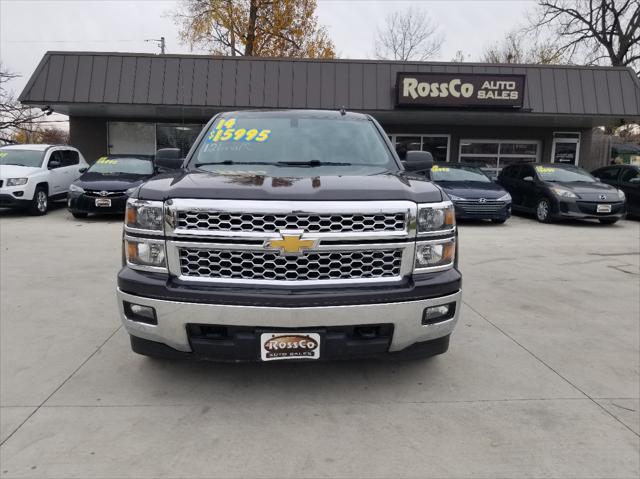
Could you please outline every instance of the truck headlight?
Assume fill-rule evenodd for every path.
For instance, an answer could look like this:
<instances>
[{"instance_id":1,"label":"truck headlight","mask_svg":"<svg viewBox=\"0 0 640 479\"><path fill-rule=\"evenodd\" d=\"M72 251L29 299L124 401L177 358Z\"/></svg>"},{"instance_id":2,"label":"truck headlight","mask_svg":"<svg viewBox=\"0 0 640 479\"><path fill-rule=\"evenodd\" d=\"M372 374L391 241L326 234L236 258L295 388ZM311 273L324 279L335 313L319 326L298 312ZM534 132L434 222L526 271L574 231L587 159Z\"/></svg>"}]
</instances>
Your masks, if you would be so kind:
<instances>
[{"instance_id":1,"label":"truck headlight","mask_svg":"<svg viewBox=\"0 0 640 479\"><path fill-rule=\"evenodd\" d=\"M163 230L163 203L160 201L148 201L136 199L128 199L126 206L125 225L128 228L158 232Z\"/></svg>"},{"instance_id":2,"label":"truck headlight","mask_svg":"<svg viewBox=\"0 0 640 479\"><path fill-rule=\"evenodd\" d=\"M128 265L135 269L151 270L156 271L166 271L166 258L164 241L133 238L125 238L125 246L126 260Z\"/></svg>"},{"instance_id":3,"label":"truck headlight","mask_svg":"<svg viewBox=\"0 0 640 479\"><path fill-rule=\"evenodd\" d=\"M445 240L427 241L420 241L416 243L416 250L415 257L414 272L422 272L419 270L430 271L436 269L446 269L453 266L455 258L455 238L449 238Z\"/></svg>"},{"instance_id":4,"label":"truck headlight","mask_svg":"<svg viewBox=\"0 0 640 479\"><path fill-rule=\"evenodd\" d=\"M13 186L19 186L24 185L28 182L28 178L9 178L8 180L7 178L6 186L10 187Z\"/></svg>"},{"instance_id":5,"label":"truck headlight","mask_svg":"<svg viewBox=\"0 0 640 479\"><path fill-rule=\"evenodd\" d=\"M417 222L417 230L418 234L433 233L442 233L455 230L455 212L453 204L449 201L437 204L423 205L418 205Z\"/></svg>"}]
</instances>

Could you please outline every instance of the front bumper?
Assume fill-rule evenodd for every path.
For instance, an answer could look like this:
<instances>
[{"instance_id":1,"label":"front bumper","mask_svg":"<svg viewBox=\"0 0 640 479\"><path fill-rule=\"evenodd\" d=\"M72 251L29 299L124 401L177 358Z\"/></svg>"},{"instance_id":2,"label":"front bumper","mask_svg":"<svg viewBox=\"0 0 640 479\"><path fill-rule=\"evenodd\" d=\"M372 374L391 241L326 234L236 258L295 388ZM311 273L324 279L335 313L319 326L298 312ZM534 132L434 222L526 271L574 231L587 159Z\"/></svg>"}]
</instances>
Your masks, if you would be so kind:
<instances>
[{"instance_id":1,"label":"front bumper","mask_svg":"<svg viewBox=\"0 0 640 479\"><path fill-rule=\"evenodd\" d=\"M587 219L616 218L622 218L626 213L626 206L625 202L593 202L577 200L559 200L551 217L558 219L564 218ZM597 213L597 207L602 204L611 205L611 211L607 213Z\"/></svg>"},{"instance_id":2,"label":"front bumper","mask_svg":"<svg viewBox=\"0 0 640 479\"><path fill-rule=\"evenodd\" d=\"M69 211L76 213L99 214L111 214L124 213L126 206L127 196L123 195L101 198L103 197L90 196L84 193L70 193L68 197L67 204ZM102 206L96 206L96 199L109 199L111 202L111 206L106 207Z\"/></svg>"},{"instance_id":3,"label":"front bumper","mask_svg":"<svg viewBox=\"0 0 640 479\"><path fill-rule=\"evenodd\" d=\"M488 208L485 210L478 208L474 208L454 202L456 219L465 219L472 220L470 219L485 220L506 220L510 218L511 214L511 203L506 203L502 206L497 208Z\"/></svg>"},{"instance_id":4,"label":"front bumper","mask_svg":"<svg viewBox=\"0 0 640 479\"><path fill-rule=\"evenodd\" d=\"M0 194L0 208L24 208L28 207L31 203L31 199L18 198L11 194Z\"/></svg>"},{"instance_id":5,"label":"front bumper","mask_svg":"<svg viewBox=\"0 0 640 479\"><path fill-rule=\"evenodd\" d=\"M375 352L396 352L404 350L416 344L447 337L451 334L458 320L461 303L461 291L441 297L399 302L312 307L285 307L192 303L150 298L127 293L118 288L117 294L121 318L126 329L132 336L165 345L177 351L197 355L203 344L188 331L199 325L241 329L238 335L234 333L231 343L227 343L219 354L204 354L208 359L241 360L258 360L260 356L257 341L242 347L232 341L252 340L242 333L255 334L262 331L289 331L320 332L330 339L330 332L341 334L343 339L334 336L334 347L343 350L341 357L349 356L349 348L344 348L345 341L350 341L348 331L350 326L374 325L389 328L392 332L384 345L378 344ZM156 315L157 324L149 324L129 319L125 313L124 302L153 307ZM422 324L423 314L426 307L455 303L455 312L450 319L427 325ZM363 350L355 347L353 356ZM249 327L250 331L241 331Z\"/></svg>"}]
</instances>

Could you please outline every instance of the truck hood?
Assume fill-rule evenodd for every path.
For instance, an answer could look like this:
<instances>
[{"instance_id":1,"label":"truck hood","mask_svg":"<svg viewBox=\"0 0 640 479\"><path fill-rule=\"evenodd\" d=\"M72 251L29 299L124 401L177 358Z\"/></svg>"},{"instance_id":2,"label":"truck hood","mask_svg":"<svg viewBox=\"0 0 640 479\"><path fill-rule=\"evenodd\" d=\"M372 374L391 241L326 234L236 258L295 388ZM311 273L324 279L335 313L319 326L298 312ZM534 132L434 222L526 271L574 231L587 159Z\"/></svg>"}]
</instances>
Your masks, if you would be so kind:
<instances>
[{"instance_id":1,"label":"truck hood","mask_svg":"<svg viewBox=\"0 0 640 479\"><path fill-rule=\"evenodd\" d=\"M31 167L16 165L0 165L0 178L5 179L10 178L14 178L27 177L41 170L41 168L35 167Z\"/></svg>"},{"instance_id":2,"label":"truck hood","mask_svg":"<svg viewBox=\"0 0 640 479\"><path fill-rule=\"evenodd\" d=\"M282 177L246 174L219 174L197 171L186 171L179 173L157 176L143 185L138 194L139 198L149 200L164 200L175 198L216 199L320 201L397 200L408 200L416 202L438 202L443 200L441 190L429 181L423 178L401 173L391 173L363 176Z\"/></svg>"}]
</instances>

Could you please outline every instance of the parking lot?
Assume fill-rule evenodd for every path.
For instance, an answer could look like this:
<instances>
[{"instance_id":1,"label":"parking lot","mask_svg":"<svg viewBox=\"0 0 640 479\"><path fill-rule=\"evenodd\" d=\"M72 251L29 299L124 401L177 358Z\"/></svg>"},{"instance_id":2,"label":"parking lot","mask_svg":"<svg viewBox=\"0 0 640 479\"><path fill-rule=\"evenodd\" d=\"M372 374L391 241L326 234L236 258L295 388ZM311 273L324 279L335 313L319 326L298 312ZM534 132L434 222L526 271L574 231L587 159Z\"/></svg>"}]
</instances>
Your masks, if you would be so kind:
<instances>
[{"instance_id":1,"label":"parking lot","mask_svg":"<svg viewBox=\"0 0 640 479\"><path fill-rule=\"evenodd\" d=\"M517 216L504 225L464 224L459 228L464 307L448 353L428 360L411 362L358 361L334 363L227 364L159 361L132 354L118 317L114 289L120 261L121 222L116 218L77 220L59 206L43 218L0 212L1 326L1 477L190 477L283 477L596 478L637 478L640 470L640 222L624 220L610 227L588 222L545 225Z\"/></svg>"}]
</instances>

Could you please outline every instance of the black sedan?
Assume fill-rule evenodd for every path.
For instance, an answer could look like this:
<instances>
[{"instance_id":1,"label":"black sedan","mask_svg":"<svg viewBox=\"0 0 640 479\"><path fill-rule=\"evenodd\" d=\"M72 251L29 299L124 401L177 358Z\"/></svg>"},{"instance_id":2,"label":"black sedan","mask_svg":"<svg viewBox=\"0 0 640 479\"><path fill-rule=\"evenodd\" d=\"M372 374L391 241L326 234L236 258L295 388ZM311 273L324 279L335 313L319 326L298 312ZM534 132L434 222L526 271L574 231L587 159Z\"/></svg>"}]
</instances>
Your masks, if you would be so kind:
<instances>
[{"instance_id":1,"label":"black sedan","mask_svg":"<svg viewBox=\"0 0 640 479\"><path fill-rule=\"evenodd\" d=\"M511 215L511 196L503 187L490 180L479 168L459 163L441 163L433 166L430 173L431 179L445 191L454 204L457 219L486 219L498 223L504 223Z\"/></svg>"},{"instance_id":2,"label":"black sedan","mask_svg":"<svg viewBox=\"0 0 640 479\"><path fill-rule=\"evenodd\" d=\"M68 209L75 218L85 218L89 214L124 213L127 199L130 193L156 173L152 157L143 157L114 155L100 158L83 174L71 184L68 196Z\"/></svg>"},{"instance_id":3,"label":"black sedan","mask_svg":"<svg viewBox=\"0 0 640 479\"><path fill-rule=\"evenodd\" d=\"M612 165L600 168L591 173L603 182L619 189L623 191L626 197L627 207L628 214L640 217L640 165L620 164L622 165Z\"/></svg>"},{"instance_id":4,"label":"black sedan","mask_svg":"<svg viewBox=\"0 0 640 479\"><path fill-rule=\"evenodd\" d=\"M574 165L562 164L518 164L506 167L501 171L498 180L513 197L513 211L534 212L539 222L549 222L555 219L566 218L578 218L597 219L606 224L613 224L625 215L625 194L614 187L600 182L584 170Z\"/></svg>"}]
</instances>

